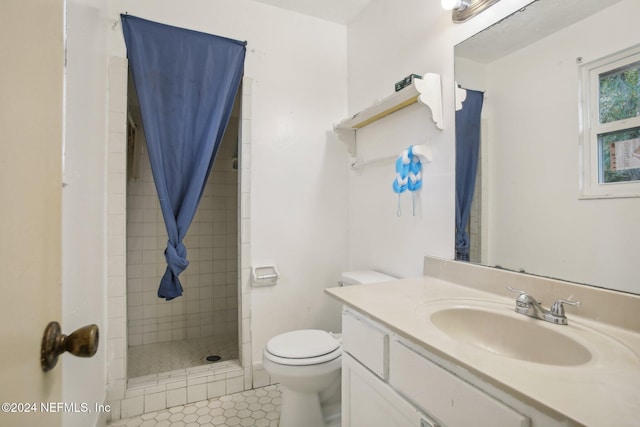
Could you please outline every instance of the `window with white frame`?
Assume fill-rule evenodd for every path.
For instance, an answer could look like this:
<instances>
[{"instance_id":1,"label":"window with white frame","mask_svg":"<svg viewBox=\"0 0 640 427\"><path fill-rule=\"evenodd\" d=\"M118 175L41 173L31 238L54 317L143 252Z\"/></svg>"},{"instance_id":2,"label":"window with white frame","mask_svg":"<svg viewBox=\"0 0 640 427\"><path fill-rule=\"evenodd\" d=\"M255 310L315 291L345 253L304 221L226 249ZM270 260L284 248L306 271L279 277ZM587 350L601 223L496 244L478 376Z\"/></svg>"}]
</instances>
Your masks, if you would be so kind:
<instances>
[{"instance_id":1,"label":"window with white frame","mask_svg":"<svg viewBox=\"0 0 640 427\"><path fill-rule=\"evenodd\" d=\"M581 66L582 78L582 133L581 137L582 163L580 194L585 198L624 197L640 197L640 45L600 60Z\"/></svg>"}]
</instances>

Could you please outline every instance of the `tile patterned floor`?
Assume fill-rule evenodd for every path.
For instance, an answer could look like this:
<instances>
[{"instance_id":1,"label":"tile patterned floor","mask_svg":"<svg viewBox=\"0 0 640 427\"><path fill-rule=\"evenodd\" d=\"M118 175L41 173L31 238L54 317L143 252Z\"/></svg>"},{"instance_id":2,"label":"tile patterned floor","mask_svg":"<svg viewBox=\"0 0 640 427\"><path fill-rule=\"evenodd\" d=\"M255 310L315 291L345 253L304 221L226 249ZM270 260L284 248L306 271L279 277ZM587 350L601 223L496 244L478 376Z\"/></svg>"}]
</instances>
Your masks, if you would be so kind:
<instances>
[{"instance_id":1,"label":"tile patterned floor","mask_svg":"<svg viewBox=\"0 0 640 427\"><path fill-rule=\"evenodd\" d=\"M107 426L113 427L230 427L234 426L251 427L278 427L281 402L281 394L277 384L264 387L224 396L218 398L175 407L166 410L154 412L116 421Z\"/></svg>"},{"instance_id":2,"label":"tile patterned floor","mask_svg":"<svg viewBox=\"0 0 640 427\"><path fill-rule=\"evenodd\" d=\"M222 357L221 361L238 359L238 345L237 340L231 341L220 341L213 337L207 337L185 340L141 345L129 347L127 363L128 378L135 378L158 373L178 370L208 364L206 357L210 355L217 355Z\"/></svg>"}]
</instances>

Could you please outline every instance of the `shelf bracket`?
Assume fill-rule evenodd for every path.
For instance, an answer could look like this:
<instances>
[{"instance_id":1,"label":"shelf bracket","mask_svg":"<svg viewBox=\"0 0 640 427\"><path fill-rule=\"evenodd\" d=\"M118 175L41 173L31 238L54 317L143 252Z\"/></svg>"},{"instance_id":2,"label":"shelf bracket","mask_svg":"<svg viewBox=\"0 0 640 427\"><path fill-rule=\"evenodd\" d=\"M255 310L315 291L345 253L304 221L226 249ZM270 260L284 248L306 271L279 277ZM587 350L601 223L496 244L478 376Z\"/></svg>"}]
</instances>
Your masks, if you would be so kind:
<instances>
[{"instance_id":1,"label":"shelf bracket","mask_svg":"<svg viewBox=\"0 0 640 427\"><path fill-rule=\"evenodd\" d=\"M334 131L338 137L339 140L346 144L348 153L353 157L356 157L357 153L356 142L357 129L351 129L339 128L334 126Z\"/></svg>"},{"instance_id":2,"label":"shelf bracket","mask_svg":"<svg viewBox=\"0 0 640 427\"><path fill-rule=\"evenodd\" d=\"M443 121L442 100L441 79L439 74L428 73L423 76L423 79L414 79L416 89L419 93L418 97L418 101L429 108L431 112L433 121L438 129L444 130Z\"/></svg>"}]
</instances>

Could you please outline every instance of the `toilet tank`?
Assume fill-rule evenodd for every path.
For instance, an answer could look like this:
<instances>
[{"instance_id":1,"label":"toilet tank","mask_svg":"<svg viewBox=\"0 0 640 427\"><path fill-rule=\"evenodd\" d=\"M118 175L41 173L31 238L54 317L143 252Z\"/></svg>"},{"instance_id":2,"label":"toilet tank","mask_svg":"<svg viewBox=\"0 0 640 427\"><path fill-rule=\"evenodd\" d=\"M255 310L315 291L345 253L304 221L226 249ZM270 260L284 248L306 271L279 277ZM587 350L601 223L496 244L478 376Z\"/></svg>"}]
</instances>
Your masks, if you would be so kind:
<instances>
[{"instance_id":1,"label":"toilet tank","mask_svg":"<svg viewBox=\"0 0 640 427\"><path fill-rule=\"evenodd\" d=\"M347 286L357 284L367 284L383 282L397 280L397 278L386 274L375 271L369 270L363 270L359 271L343 272L340 277L339 286Z\"/></svg>"}]
</instances>

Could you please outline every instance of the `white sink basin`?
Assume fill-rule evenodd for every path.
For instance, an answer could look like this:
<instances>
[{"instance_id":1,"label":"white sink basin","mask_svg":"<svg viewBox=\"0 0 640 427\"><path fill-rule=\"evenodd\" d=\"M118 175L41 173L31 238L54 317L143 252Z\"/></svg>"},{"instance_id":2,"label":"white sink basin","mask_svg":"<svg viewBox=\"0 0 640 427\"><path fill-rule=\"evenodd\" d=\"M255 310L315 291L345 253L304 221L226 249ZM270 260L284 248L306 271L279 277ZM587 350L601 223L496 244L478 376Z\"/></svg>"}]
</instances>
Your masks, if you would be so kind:
<instances>
[{"instance_id":1,"label":"white sink basin","mask_svg":"<svg viewBox=\"0 0 640 427\"><path fill-rule=\"evenodd\" d=\"M526 361L544 364L562 366L575 366L585 364L591 360L592 354L588 348L567 335L553 329L556 328L567 328L567 326L555 325L521 315L512 311L481 307L458 306L436 310L429 317L434 325L453 339L495 354Z\"/></svg>"}]
</instances>

